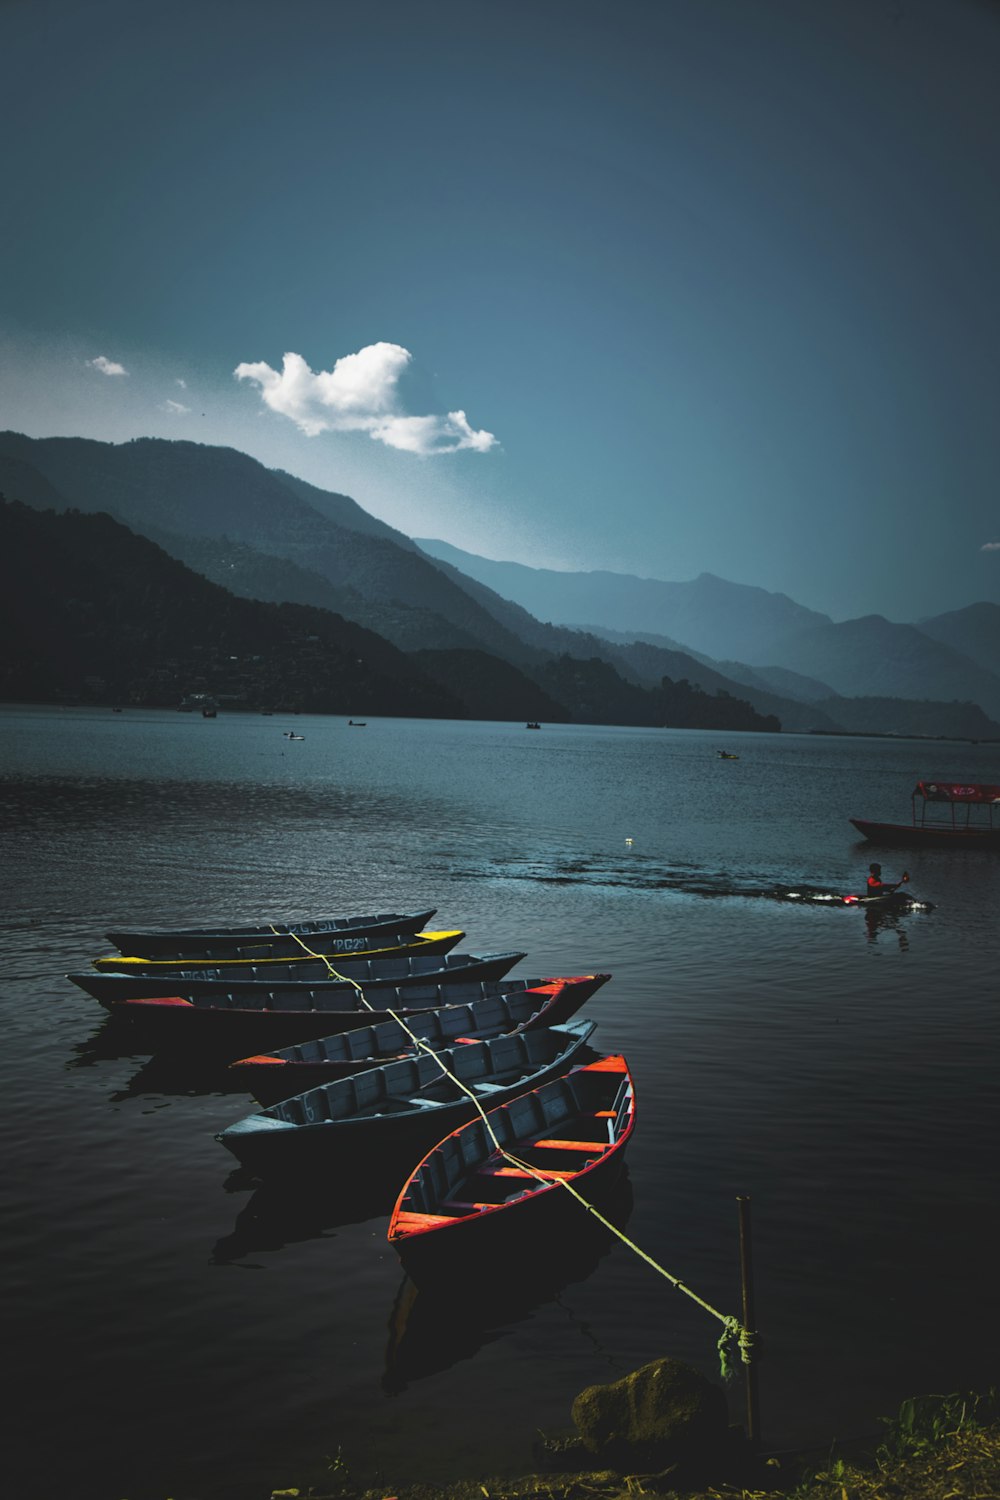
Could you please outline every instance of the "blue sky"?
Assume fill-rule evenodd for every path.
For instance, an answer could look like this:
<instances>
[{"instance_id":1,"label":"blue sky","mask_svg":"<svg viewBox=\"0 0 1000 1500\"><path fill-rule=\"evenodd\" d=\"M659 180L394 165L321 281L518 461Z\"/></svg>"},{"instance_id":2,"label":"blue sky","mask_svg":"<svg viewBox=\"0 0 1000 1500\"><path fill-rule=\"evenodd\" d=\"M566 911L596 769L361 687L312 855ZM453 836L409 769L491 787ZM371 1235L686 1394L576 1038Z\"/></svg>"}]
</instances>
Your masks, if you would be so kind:
<instances>
[{"instance_id":1,"label":"blue sky","mask_svg":"<svg viewBox=\"0 0 1000 1500\"><path fill-rule=\"evenodd\" d=\"M1000 191L1000 8L986 0L498 0L342 1L177 0L168 7L120 0L0 0L0 76L5 104L4 233L0 238L0 425L36 435L79 434L117 441L148 434L228 444L353 498L411 536L438 536L468 550L539 566L622 571L680 581L704 572L782 592L839 620L873 612L906 621L1000 595Z\"/></svg>"}]
</instances>

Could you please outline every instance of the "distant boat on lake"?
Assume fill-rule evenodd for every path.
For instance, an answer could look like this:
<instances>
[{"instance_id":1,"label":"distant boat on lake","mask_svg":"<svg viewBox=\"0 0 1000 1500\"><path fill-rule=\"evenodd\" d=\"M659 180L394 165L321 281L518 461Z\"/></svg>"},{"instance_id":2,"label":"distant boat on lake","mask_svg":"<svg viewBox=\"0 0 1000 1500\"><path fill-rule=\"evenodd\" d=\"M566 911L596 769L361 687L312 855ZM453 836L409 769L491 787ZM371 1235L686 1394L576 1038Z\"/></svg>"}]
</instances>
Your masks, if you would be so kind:
<instances>
[{"instance_id":1,"label":"distant boat on lake","mask_svg":"<svg viewBox=\"0 0 1000 1500\"><path fill-rule=\"evenodd\" d=\"M919 781L911 794L911 824L893 824L855 818L849 820L869 842L891 845L1000 850L1000 785ZM928 820L928 804L932 806Z\"/></svg>"}]
</instances>

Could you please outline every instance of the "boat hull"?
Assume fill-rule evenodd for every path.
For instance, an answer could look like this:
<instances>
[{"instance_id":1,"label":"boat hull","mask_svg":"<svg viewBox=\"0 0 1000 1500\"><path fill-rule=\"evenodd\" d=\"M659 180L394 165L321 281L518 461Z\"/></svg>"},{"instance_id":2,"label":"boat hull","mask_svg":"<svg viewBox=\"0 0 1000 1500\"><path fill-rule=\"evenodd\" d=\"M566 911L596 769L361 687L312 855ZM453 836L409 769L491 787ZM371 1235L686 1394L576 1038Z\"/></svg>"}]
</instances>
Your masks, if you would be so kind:
<instances>
[{"instance_id":1,"label":"boat hull","mask_svg":"<svg viewBox=\"0 0 1000 1500\"><path fill-rule=\"evenodd\" d=\"M302 943L315 952L343 953L351 950L337 945L347 939L382 937L395 947L397 941L426 927L436 913L436 907L414 913L386 913L363 916L320 918L295 922L264 922L242 926L224 926L136 931L110 931L104 935L121 954L134 957L178 962L188 959L210 961L209 954L238 958L297 956L303 953Z\"/></svg>"},{"instance_id":2,"label":"boat hull","mask_svg":"<svg viewBox=\"0 0 1000 1500\"><path fill-rule=\"evenodd\" d=\"M439 957L347 963L338 966L343 978L329 979L325 969L308 975L302 970L293 970L291 976L260 969L248 976L231 976L219 969L187 971L182 975L160 976L143 973L105 973L92 970L67 974L68 978L109 1009L128 999L228 997L247 999L254 1007L267 1006L293 1011L310 1010L325 1003L331 1008L355 1009L353 998L338 1007L330 1005L328 996L355 997L359 986L366 992L389 989L407 989L409 1004L422 1008L435 1003L436 990L442 985L470 985L501 980L526 954L519 951L485 955L449 954Z\"/></svg>"},{"instance_id":3,"label":"boat hull","mask_svg":"<svg viewBox=\"0 0 1000 1500\"><path fill-rule=\"evenodd\" d=\"M852 818L850 822L868 842L897 847L924 847L1000 851L1000 828L990 829L935 827L924 825L884 823Z\"/></svg>"},{"instance_id":4,"label":"boat hull","mask_svg":"<svg viewBox=\"0 0 1000 1500\"><path fill-rule=\"evenodd\" d=\"M514 1034L387 1063L284 1100L265 1111L243 1118L216 1136L246 1169L262 1176L290 1170L312 1172L320 1162L356 1161L361 1155L375 1171L381 1156L408 1152L410 1164L417 1162L430 1145L478 1113L470 1093L488 1108L561 1075L574 1064L596 1027L594 1022L574 1021L532 1033Z\"/></svg>"},{"instance_id":5,"label":"boat hull","mask_svg":"<svg viewBox=\"0 0 1000 1500\"><path fill-rule=\"evenodd\" d=\"M410 1035L394 1020L364 1025L359 1014L357 1027L295 1046L241 1059L229 1065L229 1082L245 1088L265 1106L342 1077L374 1067L393 1057L413 1056L417 1049ZM610 976L602 974L528 982L523 988L492 987L495 992L468 1003L447 1005L408 1015L406 1027L435 1051L472 1039L480 1040L514 1031L528 1031L565 1024Z\"/></svg>"},{"instance_id":6,"label":"boat hull","mask_svg":"<svg viewBox=\"0 0 1000 1500\"><path fill-rule=\"evenodd\" d=\"M236 958L226 957L214 950L206 950L199 958L188 961L152 959L118 954L106 956L93 960L93 967L98 971L179 975L209 964L237 977L255 967L272 965L292 968L291 978L302 965L304 973L315 973L318 978L328 976L333 962L342 958L372 961L376 960L448 953L466 936L460 929L412 934L398 934L399 941L393 942L386 935L371 938L361 935L331 938L326 953L326 958L316 958L300 947L298 956L262 954L256 944L251 954Z\"/></svg>"},{"instance_id":7,"label":"boat hull","mask_svg":"<svg viewBox=\"0 0 1000 1500\"><path fill-rule=\"evenodd\" d=\"M601 1057L490 1112L486 1121L474 1119L439 1142L413 1170L394 1207L387 1234L408 1273L417 1285L450 1277L458 1265L485 1264L490 1257L528 1251L538 1236L573 1231L586 1207L561 1184L566 1181L587 1203L596 1204L610 1192L624 1169L625 1151L635 1124L634 1089L624 1057ZM546 1174L544 1181L510 1163L504 1152Z\"/></svg>"}]
</instances>

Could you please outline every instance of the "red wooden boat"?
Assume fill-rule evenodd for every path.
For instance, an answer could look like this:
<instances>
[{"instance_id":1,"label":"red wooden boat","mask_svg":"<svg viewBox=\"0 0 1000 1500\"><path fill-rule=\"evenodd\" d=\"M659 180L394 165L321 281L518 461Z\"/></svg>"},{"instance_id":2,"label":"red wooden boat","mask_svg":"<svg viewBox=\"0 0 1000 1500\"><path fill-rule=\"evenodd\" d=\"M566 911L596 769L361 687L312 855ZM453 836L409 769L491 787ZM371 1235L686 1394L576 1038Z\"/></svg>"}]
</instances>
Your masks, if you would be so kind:
<instances>
[{"instance_id":1,"label":"red wooden boat","mask_svg":"<svg viewBox=\"0 0 1000 1500\"><path fill-rule=\"evenodd\" d=\"M1000 851L1000 785L927 781L919 781L911 794L911 823L893 824L855 818L849 820L869 842L904 847L913 846Z\"/></svg>"},{"instance_id":2,"label":"red wooden boat","mask_svg":"<svg viewBox=\"0 0 1000 1500\"><path fill-rule=\"evenodd\" d=\"M411 1173L394 1207L387 1236L414 1282L445 1274L457 1264L476 1264L479 1256L510 1249L512 1236L528 1251L533 1238L569 1226L586 1210L560 1183L567 1182L590 1203L610 1188L620 1175L635 1119L633 1083L624 1056L604 1056L524 1094L488 1114L485 1121L479 1116L441 1140Z\"/></svg>"}]
</instances>

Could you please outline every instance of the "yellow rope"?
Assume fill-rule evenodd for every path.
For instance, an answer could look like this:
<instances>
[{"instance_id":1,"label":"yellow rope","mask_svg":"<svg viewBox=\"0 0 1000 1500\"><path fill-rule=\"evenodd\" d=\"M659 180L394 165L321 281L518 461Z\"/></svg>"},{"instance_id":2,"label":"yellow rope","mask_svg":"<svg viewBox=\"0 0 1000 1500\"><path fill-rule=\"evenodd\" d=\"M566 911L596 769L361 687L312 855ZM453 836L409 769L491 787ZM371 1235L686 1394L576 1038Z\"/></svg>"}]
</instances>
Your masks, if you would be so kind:
<instances>
[{"instance_id":1,"label":"yellow rope","mask_svg":"<svg viewBox=\"0 0 1000 1500\"><path fill-rule=\"evenodd\" d=\"M680 1279L665 1269L605 1216L565 1179L548 1177L543 1170L518 1158L501 1144L480 1101L470 1089L450 1071L430 1045L413 1033L402 1018L388 1006L385 1010L418 1048L433 1057L442 1071L469 1099L477 1111L499 1154L512 1165L529 1173L541 1184L562 1187L623 1244L677 1289L724 1325L718 1343L723 1378L731 1378L730 1346L736 1343L743 1364L750 1365L758 1341L756 1332L745 1327L735 1316L722 1313L697 1294ZM323 961L331 977L354 988L363 1005L374 1012L375 1008L368 999L361 984L336 970L327 955L316 953L295 933L280 934L271 926L272 933L293 937L309 956Z\"/></svg>"}]
</instances>

